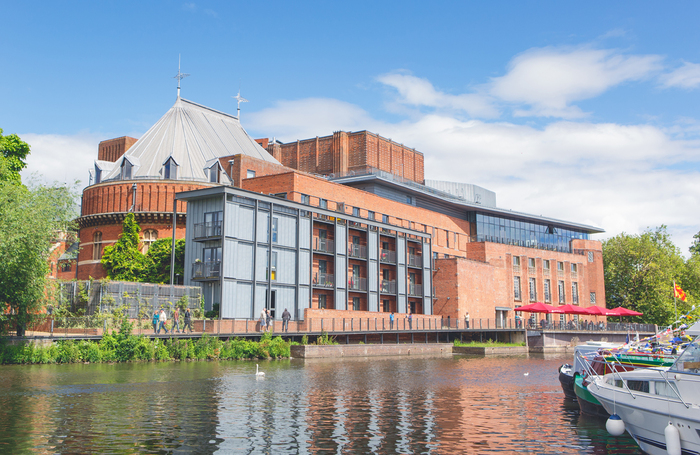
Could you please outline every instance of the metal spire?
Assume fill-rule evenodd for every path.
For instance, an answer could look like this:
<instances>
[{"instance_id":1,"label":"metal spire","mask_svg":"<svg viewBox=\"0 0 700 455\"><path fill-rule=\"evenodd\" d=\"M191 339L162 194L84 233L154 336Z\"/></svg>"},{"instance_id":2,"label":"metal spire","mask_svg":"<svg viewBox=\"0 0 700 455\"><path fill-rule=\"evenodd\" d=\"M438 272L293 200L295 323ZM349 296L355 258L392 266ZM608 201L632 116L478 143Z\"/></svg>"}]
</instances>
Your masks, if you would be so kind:
<instances>
[{"instance_id":1,"label":"metal spire","mask_svg":"<svg viewBox=\"0 0 700 455\"><path fill-rule=\"evenodd\" d=\"M179 53L178 64L178 72L176 76L173 77L178 80L177 93L177 97L179 100L180 96L180 81L186 77L190 76L190 74L186 73L181 73L180 68L180 62L181 58Z\"/></svg>"},{"instance_id":2,"label":"metal spire","mask_svg":"<svg viewBox=\"0 0 700 455\"><path fill-rule=\"evenodd\" d=\"M248 100L240 96L240 89L238 93L236 96L233 96L231 97L237 100L237 116L240 122L240 103L243 102L248 102Z\"/></svg>"}]
</instances>

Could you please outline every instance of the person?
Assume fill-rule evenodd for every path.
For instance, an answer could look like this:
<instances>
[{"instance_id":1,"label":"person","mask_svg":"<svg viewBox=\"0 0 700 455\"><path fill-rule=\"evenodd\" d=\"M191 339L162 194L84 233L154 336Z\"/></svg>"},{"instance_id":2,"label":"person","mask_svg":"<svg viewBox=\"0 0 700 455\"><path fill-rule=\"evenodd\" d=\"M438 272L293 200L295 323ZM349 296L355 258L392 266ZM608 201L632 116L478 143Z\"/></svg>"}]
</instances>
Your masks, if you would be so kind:
<instances>
[{"instance_id":1,"label":"person","mask_svg":"<svg viewBox=\"0 0 700 455\"><path fill-rule=\"evenodd\" d=\"M264 307L261 311L260 318L260 330L264 332L266 331L267 319L267 315L266 310Z\"/></svg>"},{"instance_id":2,"label":"person","mask_svg":"<svg viewBox=\"0 0 700 455\"><path fill-rule=\"evenodd\" d=\"M273 331L272 324L272 318L271 313L269 309L266 309L266 324L269 331Z\"/></svg>"},{"instance_id":3,"label":"person","mask_svg":"<svg viewBox=\"0 0 700 455\"><path fill-rule=\"evenodd\" d=\"M389 322L390 320L390 330L393 330L394 320L394 315L393 311L390 315Z\"/></svg>"},{"instance_id":4,"label":"person","mask_svg":"<svg viewBox=\"0 0 700 455\"><path fill-rule=\"evenodd\" d=\"M517 314L516 312L515 317L515 322L516 328L520 328L522 323L521 318L518 312Z\"/></svg>"},{"instance_id":5,"label":"person","mask_svg":"<svg viewBox=\"0 0 700 455\"><path fill-rule=\"evenodd\" d=\"M160 325L158 333L159 333L161 327L165 331L166 335L169 332L166 325L167 321L167 316L163 308L162 310L161 308L159 317Z\"/></svg>"},{"instance_id":6,"label":"person","mask_svg":"<svg viewBox=\"0 0 700 455\"><path fill-rule=\"evenodd\" d=\"M470 323L470 317L468 312L466 312L465 315L464 319L465 321L465 328L468 329L470 328L469 321Z\"/></svg>"},{"instance_id":7,"label":"person","mask_svg":"<svg viewBox=\"0 0 700 455\"><path fill-rule=\"evenodd\" d=\"M410 311L410 309L407 316L407 317L409 325L409 330L413 329L412 328L412 315Z\"/></svg>"},{"instance_id":8,"label":"person","mask_svg":"<svg viewBox=\"0 0 700 455\"><path fill-rule=\"evenodd\" d=\"M159 315L157 311L154 311L154 314L152 319L152 323L154 331L154 334L157 334L159 331Z\"/></svg>"},{"instance_id":9,"label":"person","mask_svg":"<svg viewBox=\"0 0 700 455\"><path fill-rule=\"evenodd\" d=\"M284 332L288 332L288 325L290 318L291 320L291 315L285 307L283 314L282 313L283 329Z\"/></svg>"},{"instance_id":10,"label":"person","mask_svg":"<svg viewBox=\"0 0 700 455\"><path fill-rule=\"evenodd\" d=\"M184 333L189 326L189 330L191 334L193 331L191 317L191 313L189 308L188 307L185 311L184 316L184 324L182 332Z\"/></svg>"},{"instance_id":11,"label":"person","mask_svg":"<svg viewBox=\"0 0 700 455\"><path fill-rule=\"evenodd\" d=\"M179 320L179 311L177 307L176 307L174 312L173 314L173 318L172 331L175 331L177 328L177 333L180 333Z\"/></svg>"}]
</instances>

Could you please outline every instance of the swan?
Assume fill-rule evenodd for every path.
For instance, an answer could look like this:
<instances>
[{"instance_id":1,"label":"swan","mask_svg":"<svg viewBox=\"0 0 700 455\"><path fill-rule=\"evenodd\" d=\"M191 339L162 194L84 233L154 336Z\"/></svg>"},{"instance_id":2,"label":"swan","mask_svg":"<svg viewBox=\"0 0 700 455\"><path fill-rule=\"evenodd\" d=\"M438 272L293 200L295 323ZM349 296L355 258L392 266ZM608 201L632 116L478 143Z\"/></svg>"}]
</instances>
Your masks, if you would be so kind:
<instances>
[{"instance_id":1,"label":"swan","mask_svg":"<svg viewBox=\"0 0 700 455\"><path fill-rule=\"evenodd\" d=\"M256 376L259 377L264 377L265 375L265 373L261 371L259 371L259 366L260 365L256 364Z\"/></svg>"},{"instance_id":2,"label":"swan","mask_svg":"<svg viewBox=\"0 0 700 455\"><path fill-rule=\"evenodd\" d=\"M528 376L529 374L529 372L527 372L523 374L525 375L523 376Z\"/></svg>"}]
</instances>

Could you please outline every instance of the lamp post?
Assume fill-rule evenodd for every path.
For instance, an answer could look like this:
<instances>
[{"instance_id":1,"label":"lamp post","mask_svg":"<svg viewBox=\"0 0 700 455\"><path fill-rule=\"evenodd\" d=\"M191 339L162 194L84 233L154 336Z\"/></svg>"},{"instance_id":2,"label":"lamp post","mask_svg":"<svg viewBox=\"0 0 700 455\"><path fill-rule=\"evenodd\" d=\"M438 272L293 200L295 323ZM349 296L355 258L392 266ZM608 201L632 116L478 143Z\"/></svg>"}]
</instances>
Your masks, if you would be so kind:
<instances>
[{"instance_id":1,"label":"lamp post","mask_svg":"<svg viewBox=\"0 0 700 455\"><path fill-rule=\"evenodd\" d=\"M175 284L178 285L179 283L179 276L181 275L176 273L175 276L176 277Z\"/></svg>"}]
</instances>

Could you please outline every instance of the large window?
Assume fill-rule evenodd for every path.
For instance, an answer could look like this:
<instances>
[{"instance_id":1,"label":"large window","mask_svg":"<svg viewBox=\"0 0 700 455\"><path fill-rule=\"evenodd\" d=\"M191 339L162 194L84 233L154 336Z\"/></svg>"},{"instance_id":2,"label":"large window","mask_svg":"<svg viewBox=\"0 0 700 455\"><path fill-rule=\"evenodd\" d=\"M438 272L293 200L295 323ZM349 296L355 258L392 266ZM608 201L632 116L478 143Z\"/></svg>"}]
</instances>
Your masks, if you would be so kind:
<instances>
[{"instance_id":1,"label":"large window","mask_svg":"<svg viewBox=\"0 0 700 455\"><path fill-rule=\"evenodd\" d=\"M561 304L565 303L565 282L560 280L558 283L559 303Z\"/></svg>"},{"instance_id":2,"label":"large window","mask_svg":"<svg viewBox=\"0 0 700 455\"><path fill-rule=\"evenodd\" d=\"M147 253L152 243L156 241L158 237L157 231L153 229L148 229L144 231L142 243L143 247L142 253L146 254Z\"/></svg>"},{"instance_id":3,"label":"large window","mask_svg":"<svg viewBox=\"0 0 700 455\"><path fill-rule=\"evenodd\" d=\"M536 284L536 279L534 278L529 278L529 299L532 303L537 301Z\"/></svg>"},{"instance_id":4,"label":"large window","mask_svg":"<svg viewBox=\"0 0 700 455\"><path fill-rule=\"evenodd\" d=\"M132 165L125 157L122 162L121 169L121 179L123 180L127 180L132 178Z\"/></svg>"},{"instance_id":5,"label":"large window","mask_svg":"<svg viewBox=\"0 0 700 455\"><path fill-rule=\"evenodd\" d=\"M573 304L577 304L579 303L578 292L578 283L576 282L572 282L572 302Z\"/></svg>"},{"instance_id":6,"label":"large window","mask_svg":"<svg viewBox=\"0 0 700 455\"><path fill-rule=\"evenodd\" d=\"M323 294L318 294L319 309L326 309L327 307L327 295Z\"/></svg>"},{"instance_id":7,"label":"large window","mask_svg":"<svg viewBox=\"0 0 700 455\"><path fill-rule=\"evenodd\" d=\"M163 170L163 175L164 179L177 179L177 170L178 166L172 157L165 162Z\"/></svg>"},{"instance_id":8,"label":"large window","mask_svg":"<svg viewBox=\"0 0 700 455\"><path fill-rule=\"evenodd\" d=\"M592 304L596 304L596 293L594 292L590 292L590 303Z\"/></svg>"},{"instance_id":9,"label":"large window","mask_svg":"<svg viewBox=\"0 0 700 455\"><path fill-rule=\"evenodd\" d=\"M550 303L551 301L551 282L549 279L545 279L544 282L544 299L546 303Z\"/></svg>"},{"instance_id":10,"label":"large window","mask_svg":"<svg viewBox=\"0 0 700 455\"><path fill-rule=\"evenodd\" d=\"M521 284L520 277L515 275L514 280L514 299L517 300L521 300Z\"/></svg>"},{"instance_id":11,"label":"large window","mask_svg":"<svg viewBox=\"0 0 700 455\"><path fill-rule=\"evenodd\" d=\"M100 260L102 256L102 233L98 231L93 234L93 260Z\"/></svg>"},{"instance_id":12,"label":"large window","mask_svg":"<svg viewBox=\"0 0 700 455\"><path fill-rule=\"evenodd\" d=\"M352 301L353 303L353 310L356 311L360 311L360 298L358 297L353 297Z\"/></svg>"}]
</instances>

